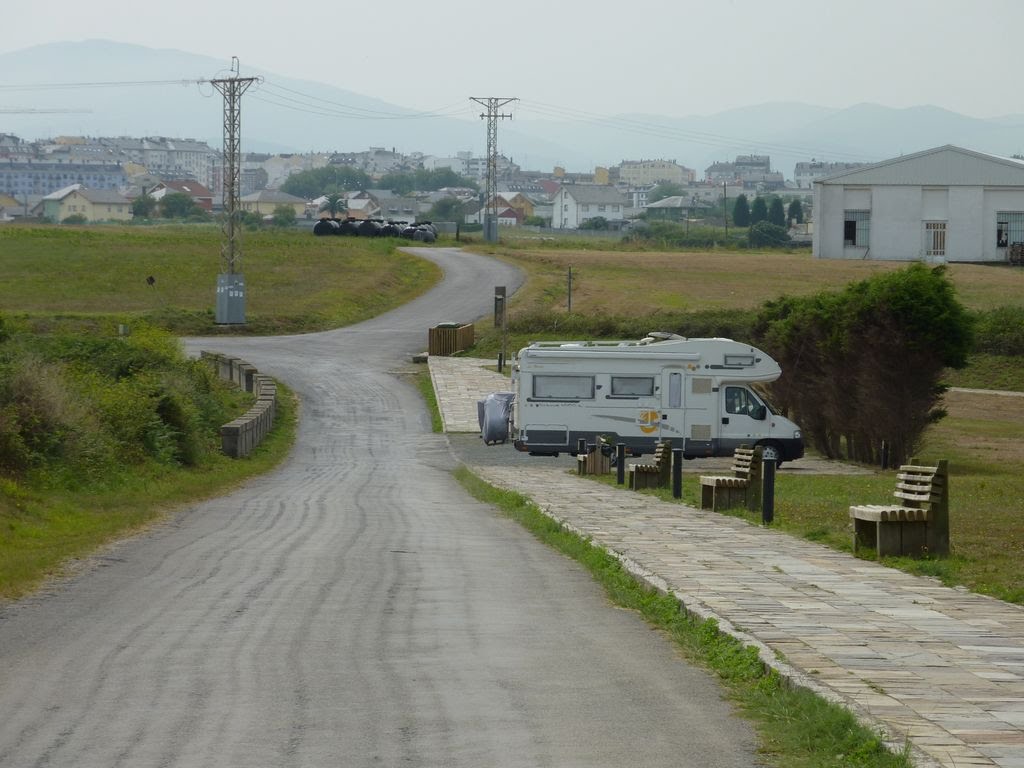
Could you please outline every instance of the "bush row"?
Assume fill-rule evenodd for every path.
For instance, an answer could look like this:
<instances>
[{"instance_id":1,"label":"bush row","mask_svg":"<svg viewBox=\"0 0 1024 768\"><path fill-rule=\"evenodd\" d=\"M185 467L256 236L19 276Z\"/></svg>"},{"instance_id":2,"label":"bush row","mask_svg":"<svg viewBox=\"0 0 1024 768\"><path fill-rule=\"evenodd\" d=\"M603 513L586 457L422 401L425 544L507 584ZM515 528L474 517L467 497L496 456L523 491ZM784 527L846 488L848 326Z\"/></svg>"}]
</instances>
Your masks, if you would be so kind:
<instances>
[{"instance_id":1,"label":"bush row","mask_svg":"<svg viewBox=\"0 0 1024 768\"><path fill-rule=\"evenodd\" d=\"M239 394L224 385L200 362L186 359L177 340L163 331L139 327L126 337L117 336L116 327L84 329L15 327L0 320L0 474L39 484L72 488L86 486L145 463L196 466L218 451L218 428L239 409Z\"/></svg>"}]
</instances>

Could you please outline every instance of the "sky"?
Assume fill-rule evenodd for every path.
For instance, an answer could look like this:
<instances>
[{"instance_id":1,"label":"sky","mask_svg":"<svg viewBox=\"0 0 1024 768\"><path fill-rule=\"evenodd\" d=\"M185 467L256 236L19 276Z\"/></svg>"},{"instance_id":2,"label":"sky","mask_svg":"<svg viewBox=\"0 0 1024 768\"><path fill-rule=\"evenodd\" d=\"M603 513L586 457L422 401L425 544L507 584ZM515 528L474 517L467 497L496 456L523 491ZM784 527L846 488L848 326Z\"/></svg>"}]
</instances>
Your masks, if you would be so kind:
<instances>
[{"instance_id":1,"label":"sky","mask_svg":"<svg viewBox=\"0 0 1024 768\"><path fill-rule=\"evenodd\" d=\"M395 1L375 5L327 4L294 6L275 0L177 0L149 13L121 0L51 0L45 3L9 3L3 12L0 54L45 43L99 39L178 50L230 60L237 55L243 76L247 66L329 84L418 110L466 109L467 116L480 112L469 97L515 97L520 114L536 118L630 113L674 116L705 115L766 102L792 101L838 108L869 102L897 108L930 104L974 117L1024 113L1024 93L1011 85L1020 66L1019 30L1024 28L1024 0L720 0L519 0L507 4L472 0ZM15 82L16 73L7 73L1 80Z\"/></svg>"}]
</instances>

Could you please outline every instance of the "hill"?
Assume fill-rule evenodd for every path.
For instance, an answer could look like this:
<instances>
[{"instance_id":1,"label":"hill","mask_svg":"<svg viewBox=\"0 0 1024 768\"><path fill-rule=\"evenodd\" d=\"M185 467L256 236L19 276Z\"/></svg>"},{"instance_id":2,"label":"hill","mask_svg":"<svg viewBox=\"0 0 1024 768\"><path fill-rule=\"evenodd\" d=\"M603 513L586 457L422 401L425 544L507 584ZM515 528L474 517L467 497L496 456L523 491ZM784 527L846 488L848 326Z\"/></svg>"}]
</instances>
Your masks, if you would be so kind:
<instances>
[{"instance_id":1,"label":"hill","mask_svg":"<svg viewBox=\"0 0 1024 768\"><path fill-rule=\"evenodd\" d=\"M549 170L555 164L584 172L626 159L671 158L702 173L711 162L750 153L771 155L774 168L791 178L796 161L816 159L877 161L947 143L1005 156L1024 150L1020 129L1024 116L1012 115L983 121L931 106L895 109L864 103L840 110L799 102L760 104L715 114L673 118L651 114L616 114L613 97L601 116L531 103L528 90L512 80L508 86L523 99L512 106L514 121L502 121L498 149L527 169ZM179 51L98 40L40 45L0 55L0 71L18 74L1 88L4 112L0 130L29 140L60 135L157 135L204 140L218 148L222 141L222 98L209 84L196 82L228 75L229 62ZM241 75L264 77L263 84L251 88L242 100L242 150L267 152L356 151L375 146L446 156L462 151L485 153L486 137L479 106L469 101L428 116L389 102L386 93L367 94L319 83L313 68L307 81L285 78L269 72L243 67ZM46 108L87 111L61 114L13 113Z\"/></svg>"}]
</instances>

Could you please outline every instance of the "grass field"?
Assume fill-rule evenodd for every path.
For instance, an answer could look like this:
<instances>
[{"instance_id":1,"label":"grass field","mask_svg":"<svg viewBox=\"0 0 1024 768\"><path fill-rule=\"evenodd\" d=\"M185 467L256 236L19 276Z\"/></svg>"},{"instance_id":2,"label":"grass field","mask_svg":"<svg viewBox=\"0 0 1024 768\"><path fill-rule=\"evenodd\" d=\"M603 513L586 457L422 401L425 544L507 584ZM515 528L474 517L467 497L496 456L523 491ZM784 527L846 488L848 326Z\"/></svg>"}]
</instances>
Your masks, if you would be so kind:
<instances>
[{"instance_id":1,"label":"grass field","mask_svg":"<svg viewBox=\"0 0 1024 768\"><path fill-rule=\"evenodd\" d=\"M127 227L0 226L0 311L41 315L119 315L144 318L169 330L188 335L202 335L218 331L214 318L217 274L223 270L220 253L221 233L216 226ZM396 250L394 240L316 237L306 230L244 232L239 270L246 279L246 333L301 333L347 325L395 307L424 292L441 278L437 266Z\"/></svg>"},{"instance_id":2,"label":"grass field","mask_svg":"<svg viewBox=\"0 0 1024 768\"><path fill-rule=\"evenodd\" d=\"M585 250L537 249L475 245L472 250L495 255L521 267L530 277L530 284L510 302L514 312L541 308L556 311L568 311L568 272L572 268L572 308L574 312L619 315L648 314L654 310L752 309L782 295L805 295L840 287L881 272L899 269L907 265L891 262L814 259L809 252L787 253L766 253L743 251L686 252L628 252ZM961 302L969 309L980 310L1003 306L1024 306L1024 268L953 263L947 268Z\"/></svg>"}]
</instances>

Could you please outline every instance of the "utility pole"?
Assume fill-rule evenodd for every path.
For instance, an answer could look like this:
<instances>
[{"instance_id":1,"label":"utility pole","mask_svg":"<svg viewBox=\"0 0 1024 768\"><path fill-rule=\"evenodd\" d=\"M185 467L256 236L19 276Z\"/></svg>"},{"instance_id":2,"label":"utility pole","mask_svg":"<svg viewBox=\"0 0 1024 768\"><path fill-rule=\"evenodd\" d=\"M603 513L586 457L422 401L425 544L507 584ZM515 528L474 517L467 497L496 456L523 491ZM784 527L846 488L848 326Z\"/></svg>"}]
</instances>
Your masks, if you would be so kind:
<instances>
[{"instance_id":1,"label":"utility pole","mask_svg":"<svg viewBox=\"0 0 1024 768\"><path fill-rule=\"evenodd\" d=\"M725 229L725 233L726 241L728 238L728 221L727 198L727 181L723 181L723 212Z\"/></svg>"},{"instance_id":2,"label":"utility pole","mask_svg":"<svg viewBox=\"0 0 1024 768\"><path fill-rule=\"evenodd\" d=\"M239 78L239 65L237 57L232 57L231 77L212 80L211 84L222 94L224 101L223 132L223 150L224 160L223 175L224 235L221 251L225 272L218 275L216 314L215 321L219 324L245 324L245 289L244 276L237 270L241 259L240 194L240 111L242 94L259 78Z\"/></svg>"},{"instance_id":3,"label":"utility pole","mask_svg":"<svg viewBox=\"0 0 1024 768\"><path fill-rule=\"evenodd\" d=\"M499 113L500 108L509 103L518 100L515 96L510 98L494 97L470 97L472 101L479 103L486 108L487 112L480 115L481 119L487 119L487 159L484 225L485 241L494 242L498 241L497 230L497 119L511 119L513 115Z\"/></svg>"}]
</instances>

